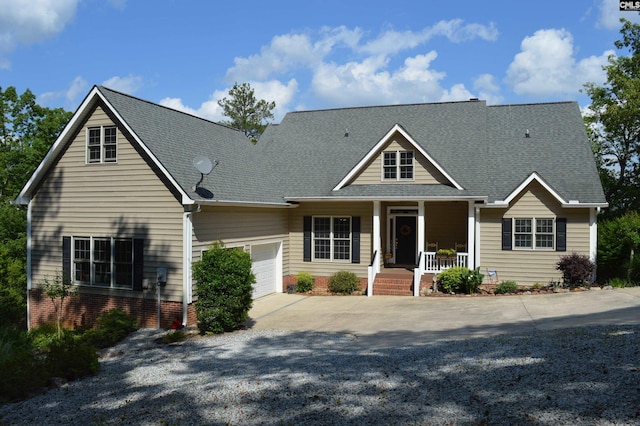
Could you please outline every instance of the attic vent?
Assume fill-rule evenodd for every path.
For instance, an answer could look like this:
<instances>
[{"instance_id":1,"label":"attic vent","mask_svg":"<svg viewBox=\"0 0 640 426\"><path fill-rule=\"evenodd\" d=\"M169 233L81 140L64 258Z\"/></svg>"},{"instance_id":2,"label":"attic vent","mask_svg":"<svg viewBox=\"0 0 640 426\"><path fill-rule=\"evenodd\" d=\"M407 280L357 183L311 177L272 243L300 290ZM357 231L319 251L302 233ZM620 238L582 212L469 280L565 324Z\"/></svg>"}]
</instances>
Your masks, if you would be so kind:
<instances>
[{"instance_id":1,"label":"attic vent","mask_svg":"<svg viewBox=\"0 0 640 426\"><path fill-rule=\"evenodd\" d=\"M479 98L475 97L471 98L468 100L471 102L478 102L479 100Z\"/></svg>"}]
</instances>

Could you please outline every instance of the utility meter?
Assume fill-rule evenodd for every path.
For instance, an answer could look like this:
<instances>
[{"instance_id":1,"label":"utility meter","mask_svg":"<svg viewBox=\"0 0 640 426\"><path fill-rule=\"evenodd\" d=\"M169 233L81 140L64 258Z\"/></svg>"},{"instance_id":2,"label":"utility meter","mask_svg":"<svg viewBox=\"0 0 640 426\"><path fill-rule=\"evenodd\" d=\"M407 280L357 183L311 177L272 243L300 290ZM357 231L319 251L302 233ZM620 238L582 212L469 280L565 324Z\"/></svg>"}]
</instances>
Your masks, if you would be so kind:
<instances>
[{"instance_id":1,"label":"utility meter","mask_svg":"<svg viewBox=\"0 0 640 426\"><path fill-rule=\"evenodd\" d=\"M161 267L159 268L157 268L157 283L163 283L163 284L167 282L167 268Z\"/></svg>"}]
</instances>

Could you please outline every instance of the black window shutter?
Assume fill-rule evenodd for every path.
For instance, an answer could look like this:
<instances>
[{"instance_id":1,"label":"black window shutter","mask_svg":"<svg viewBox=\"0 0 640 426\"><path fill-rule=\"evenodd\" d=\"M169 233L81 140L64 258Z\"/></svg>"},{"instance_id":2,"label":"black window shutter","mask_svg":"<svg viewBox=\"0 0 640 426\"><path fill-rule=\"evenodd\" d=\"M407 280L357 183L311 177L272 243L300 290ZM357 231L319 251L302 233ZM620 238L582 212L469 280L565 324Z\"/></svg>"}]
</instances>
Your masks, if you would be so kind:
<instances>
[{"instance_id":1,"label":"black window shutter","mask_svg":"<svg viewBox=\"0 0 640 426\"><path fill-rule=\"evenodd\" d=\"M502 250L512 250L512 218L502 218Z\"/></svg>"},{"instance_id":2,"label":"black window shutter","mask_svg":"<svg viewBox=\"0 0 640 426\"><path fill-rule=\"evenodd\" d=\"M303 219L303 261L307 262L311 262L311 242L312 220L312 216L304 216Z\"/></svg>"},{"instance_id":3,"label":"black window shutter","mask_svg":"<svg viewBox=\"0 0 640 426\"><path fill-rule=\"evenodd\" d=\"M556 218L556 251L566 251L566 230L567 218Z\"/></svg>"},{"instance_id":4,"label":"black window shutter","mask_svg":"<svg viewBox=\"0 0 640 426\"><path fill-rule=\"evenodd\" d=\"M143 291L144 260L144 239L133 239L133 291Z\"/></svg>"},{"instance_id":5,"label":"black window shutter","mask_svg":"<svg viewBox=\"0 0 640 426\"><path fill-rule=\"evenodd\" d=\"M360 249L361 217L352 217L352 251L351 255L352 259L352 263L360 263Z\"/></svg>"},{"instance_id":6,"label":"black window shutter","mask_svg":"<svg viewBox=\"0 0 640 426\"><path fill-rule=\"evenodd\" d=\"M65 284L71 282L71 237L65 235L62 242L62 279Z\"/></svg>"}]
</instances>

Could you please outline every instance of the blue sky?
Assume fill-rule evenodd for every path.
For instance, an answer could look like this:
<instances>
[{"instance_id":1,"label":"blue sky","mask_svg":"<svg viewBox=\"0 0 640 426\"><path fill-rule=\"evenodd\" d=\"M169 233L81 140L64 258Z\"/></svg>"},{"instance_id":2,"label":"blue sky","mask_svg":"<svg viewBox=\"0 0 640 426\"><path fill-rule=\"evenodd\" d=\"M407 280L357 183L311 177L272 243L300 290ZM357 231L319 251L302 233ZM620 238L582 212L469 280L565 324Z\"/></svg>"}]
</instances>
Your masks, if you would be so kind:
<instances>
[{"instance_id":1,"label":"blue sky","mask_svg":"<svg viewBox=\"0 0 640 426\"><path fill-rule=\"evenodd\" d=\"M0 0L0 87L15 86L20 93L29 88L44 106L75 110L94 83L217 121L223 118L217 103L236 82L250 82L259 98L276 101L276 122L288 111L370 105L467 100L473 96L497 104L576 100L584 108L590 101L580 90L585 82L603 83L607 56L617 53L612 43L620 37L620 16L640 23L638 12L620 12L617 0L566 0L508 1L504 0L408 1L289 0L259 1L153 0Z\"/></svg>"}]
</instances>

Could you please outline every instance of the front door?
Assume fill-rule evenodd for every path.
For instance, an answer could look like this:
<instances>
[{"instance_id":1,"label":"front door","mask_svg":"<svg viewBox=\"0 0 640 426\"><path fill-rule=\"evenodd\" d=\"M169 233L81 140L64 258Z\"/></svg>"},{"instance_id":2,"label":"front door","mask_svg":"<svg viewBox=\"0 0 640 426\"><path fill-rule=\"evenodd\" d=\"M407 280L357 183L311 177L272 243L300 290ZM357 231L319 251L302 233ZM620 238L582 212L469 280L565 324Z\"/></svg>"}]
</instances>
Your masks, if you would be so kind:
<instances>
[{"instance_id":1,"label":"front door","mask_svg":"<svg viewBox=\"0 0 640 426\"><path fill-rule=\"evenodd\" d=\"M416 251L416 228L417 218L413 216L396 216L396 224L395 229L396 245L395 260L396 264L409 265L415 265Z\"/></svg>"}]
</instances>

